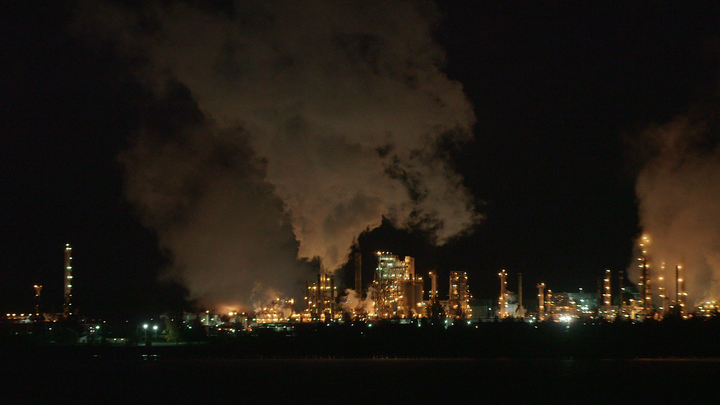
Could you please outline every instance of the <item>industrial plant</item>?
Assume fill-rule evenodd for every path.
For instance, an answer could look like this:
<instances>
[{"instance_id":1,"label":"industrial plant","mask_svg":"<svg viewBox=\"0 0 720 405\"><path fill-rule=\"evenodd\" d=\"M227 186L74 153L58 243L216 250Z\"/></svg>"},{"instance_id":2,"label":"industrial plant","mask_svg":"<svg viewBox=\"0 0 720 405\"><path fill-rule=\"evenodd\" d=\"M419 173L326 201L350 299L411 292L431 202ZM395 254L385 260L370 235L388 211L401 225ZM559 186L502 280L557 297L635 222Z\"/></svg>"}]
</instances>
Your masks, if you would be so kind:
<instances>
[{"instance_id":1,"label":"industrial plant","mask_svg":"<svg viewBox=\"0 0 720 405\"><path fill-rule=\"evenodd\" d=\"M195 325L208 335L225 334L235 335L265 328L287 330L303 324L327 324L392 322L402 324L440 321L446 327L460 321L468 325L509 320L537 323L603 322L661 320L670 316L679 319L710 317L718 314L718 305L712 301L704 302L692 310L688 309L683 267L679 264L673 265L674 279L666 280L666 263L660 263L658 273L653 272L645 244L641 242L638 258L638 283L631 282L622 270L614 272L607 268L598 280L597 291L553 292L545 282L536 283L537 295L528 301L523 297L523 273L512 274L503 269L498 273L497 300L476 300L471 293L469 275L463 271L451 271L447 275L448 291L442 295L438 287L439 274L435 270L428 272L426 279L417 273L415 259L409 256L402 257L386 251L374 252L375 266L372 281L362 283L362 254L357 252L353 257L354 271L354 288L340 293L335 274L321 270L314 279L306 282L304 300L278 298L250 312L231 311L223 314L213 310L162 316L150 327L155 337L169 337L168 325L170 320L186 326ZM24 313L7 313L4 322L8 324L31 324L41 322L49 325L76 317L73 301L72 247L66 243L64 251L62 312L43 312L41 299L42 285L35 284L35 311ZM86 338L100 335L100 323L83 320ZM516 290L508 282L509 276L518 281ZM144 323L144 329L138 327L147 340L148 323Z\"/></svg>"},{"instance_id":2,"label":"industrial plant","mask_svg":"<svg viewBox=\"0 0 720 405\"><path fill-rule=\"evenodd\" d=\"M275 323L288 321L299 322L333 322L345 319L365 321L400 319L413 319L429 317L431 308L434 304L442 306L442 316L454 319L472 319L471 297L466 272L450 271L448 299L440 301L437 286L437 271L429 272L431 286L426 298L424 279L416 273L414 258L409 256L402 258L389 252L376 252L377 263L373 281L364 289L362 282L361 255L355 255L355 290L347 290L347 295L339 296L334 275L324 272L318 274L316 280L307 282L305 290L305 309L295 310L295 301L278 299L258 310L254 319L259 324Z\"/></svg>"}]
</instances>

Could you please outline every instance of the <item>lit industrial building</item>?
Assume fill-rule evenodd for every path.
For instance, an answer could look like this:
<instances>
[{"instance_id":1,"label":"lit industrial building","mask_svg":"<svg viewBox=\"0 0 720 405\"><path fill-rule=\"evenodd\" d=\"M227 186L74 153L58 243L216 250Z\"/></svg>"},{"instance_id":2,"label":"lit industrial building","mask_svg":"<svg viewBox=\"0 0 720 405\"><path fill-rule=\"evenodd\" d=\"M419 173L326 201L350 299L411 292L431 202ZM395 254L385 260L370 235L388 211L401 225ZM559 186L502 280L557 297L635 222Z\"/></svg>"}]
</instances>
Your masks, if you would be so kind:
<instances>
[{"instance_id":1,"label":"lit industrial building","mask_svg":"<svg viewBox=\"0 0 720 405\"><path fill-rule=\"evenodd\" d=\"M450 281L448 305L448 316L457 319L468 319L472 317L472 309L470 305L470 300L472 297L469 291L467 273L459 271L451 271L450 276Z\"/></svg>"},{"instance_id":2,"label":"lit industrial building","mask_svg":"<svg viewBox=\"0 0 720 405\"><path fill-rule=\"evenodd\" d=\"M306 308L302 315L302 321L328 321L336 318L339 314L337 300L337 291L334 280L334 276L323 272L318 275L316 283L311 284L307 283L305 299L306 303Z\"/></svg>"},{"instance_id":3,"label":"lit industrial building","mask_svg":"<svg viewBox=\"0 0 720 405\"><path fill-rule=\"evenodd\" d=\"M258 309L255 315L256 321L258 324L277 323L281 323L290 320L299 320L299 315L294 312L294 299L284 300L278 298L279 299L274 300L268 305Z\"/></svg>"},{"instance_id":4,"label":"lit industrial building","mask_svg":"<svg viewBox=\"0 0 720 405\"><path fill-rule=\"evenodd\" d=\"M525 310L522 304L522 273L518 273L518 290L517 294L507 289L507 279L508 273L503 269L498 275L500 279L500 292L497 303L498 307L497 313L497 317L501 319L508 318L524 318L525 314Z\"/></svg>"},{"instance_id":5,"label":"lit industrial building","mask_svg":"<svg viewBox=\"0 0 720 405\"><path fill-rule=\"evenodd\" d=\"M388 252L377 252L378 261L373 284L376 315L379 319L402 318L421 316L423 305L423 283L422 278L416 276L414 258L407 256L402 260Z\"/></svg>"}]
</instances>

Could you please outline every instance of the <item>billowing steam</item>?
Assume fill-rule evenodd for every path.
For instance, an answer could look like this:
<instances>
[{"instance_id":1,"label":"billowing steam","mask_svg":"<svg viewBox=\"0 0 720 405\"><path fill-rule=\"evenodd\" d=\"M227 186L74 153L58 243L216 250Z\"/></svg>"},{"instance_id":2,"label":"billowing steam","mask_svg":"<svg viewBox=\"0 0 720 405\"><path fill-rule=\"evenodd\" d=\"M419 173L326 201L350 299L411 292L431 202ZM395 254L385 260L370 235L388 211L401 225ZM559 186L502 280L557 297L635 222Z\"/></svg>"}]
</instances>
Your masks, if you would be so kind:
<instances>
[{"instance_id":1,"label":"billowing steam","mask_svg":"<svg viewBox=\"0 0 720 405\"><path fill-rule=\"evenodd\" d=\"M364 313L370 316L376 315L375 314L374 298L373 300L374 290L372 286L368 288L366 299L362 299L361 295L356 291L352 289L345 289L345 294L344 300L340 304L343 311L350 314L359 313Z\"/></svg>"},{"instance_id":2,"label":"billowing steam","mask_svg":"<svg viewBox=\"0 0 720 405\"><path fill-rule=\"evenodd\" d=\"M352 241L362 230L379 226L384 215L400 227L411 226L433 231L440 243L467 230L478 219L460 176L448 166L438 148L439 140L462 141L471 135L474 114L458 83L448 79L440 70L444 55L431 36L430 27L437 17L432 3L402 1L262 1L217 2L204 7L168 2L129 9L97 2L84 5L78 26L119 45L128 55L144 62L137 75L165 103L172 103L177 89L188 91L189 112L200 117L190 123L179 120L168 130L147 129L123 158L128 174L128 198L141 208L149 224L157 229L163 246L173 254L173 275L183 281L193 296L207 305L245 299L258 283L285 293L300 291L298 282L306 278L295 258L321 258L323 267L332 272L346 261Z\"/></svg>"},{"instance_id":3,"label":"billowing steam","mask_svg":"<svg viewBox=\"0 0 720 405\"><path fill-rule=\"evenodd\" d=\"M684 117L668 124L648 130L645 137L654 154L644 167L638 178L636 192L639 200L641 224L644 232L650 239L647 250L652 260L651 274L654 292L659 287L666 287L671 299L675 297L675 265L682 264L689 306L702 301L720 299L720 183L720 148L711 138L718 135L704 124L699 124ZM666 265L663 285L657 285L663 261ZM637 276L637 267L633 266Z\"/></svg>"}]
</instances>

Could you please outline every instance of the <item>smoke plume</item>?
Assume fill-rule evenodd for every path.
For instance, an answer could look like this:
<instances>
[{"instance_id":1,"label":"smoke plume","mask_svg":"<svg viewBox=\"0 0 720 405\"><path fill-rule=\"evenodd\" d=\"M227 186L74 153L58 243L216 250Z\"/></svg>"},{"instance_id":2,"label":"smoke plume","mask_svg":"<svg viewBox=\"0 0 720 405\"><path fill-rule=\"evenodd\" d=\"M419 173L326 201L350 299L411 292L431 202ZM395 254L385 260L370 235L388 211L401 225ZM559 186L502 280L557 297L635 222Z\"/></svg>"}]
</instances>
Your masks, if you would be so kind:
<instances>
[{"instance_id":1,"label":"smoke plume","mask_svg":"<svg viewBox=\"0 0 720 405\"><path fill-rule=\"evenodd\" d=\"M345 295L344 299L340 304L340 305L344 312L351 314L355 311L364 312L371 316L375 315L374 298L373 300L374 291L373 287L368 287L367 298L363 299L357 291L349 288L345 289Z\"/></svg>"},{"instance_id":2,"label":"smoke plume","mask_svg":"<svg viewBox=\"0 0 720 405\"><path fill-rule=\"evenodd\" d=\"M160 138L146 130L123 158L128 174L128 198L140 208L174 258L173 275L184 282L193 296L207 303L243 298L258 282L288 294L305 277L296 258L321 258L323 267L332 272L346 261L351 244L360 232L379 226L384 215L399 227L412 227L433 231L439 244L469 229L478 219L461 177L450 168L438 149L439 140L463 141L470 137L475 115L458 82L451 81L440 71L444 55L429 31L438 18L432 3L404 1L348 2L262 0L197 6L183 1L126 7L99 2L86 3L79 18L81 29L119 45L128 56L143 61L137 72L140 79L163 101L178 87L186 89L201 119L192 125L182 125Z\"/></svg>"},{"instance_id":3,"label":"smoke plume","mask_svg":"<svg viewBox=\"0 0 720 405\"><path fill-rule=\"evenodd\" d=\"M649 238L647 250L651 260L651 274L654 292L659 287L665 287L671 298L675 297L675 265L682 265L689 305L696 304L701 301L720 299L720 210L720 149L717 143L717 127L702 119L682 117L668 124L651 128L644 134L645 144L652 152L652 156L642 170L637 180L636 191L639 202L641 224L643 231ZM665 282L659 286L658 275L663 275ZM661 268L663 261L666 267L664 275ZM637 278L637 266L632 266Z\"/></svg>"}]
</instances>

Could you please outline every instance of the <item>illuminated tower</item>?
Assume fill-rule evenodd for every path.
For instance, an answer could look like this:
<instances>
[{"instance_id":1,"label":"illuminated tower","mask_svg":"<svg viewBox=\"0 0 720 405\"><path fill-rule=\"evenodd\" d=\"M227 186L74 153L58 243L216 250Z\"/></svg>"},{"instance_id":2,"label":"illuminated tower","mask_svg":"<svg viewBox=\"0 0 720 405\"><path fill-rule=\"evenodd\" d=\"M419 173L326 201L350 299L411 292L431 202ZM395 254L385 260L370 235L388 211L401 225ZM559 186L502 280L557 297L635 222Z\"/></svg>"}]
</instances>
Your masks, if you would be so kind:
<instances>
[{"instance_id":1,"label":"illuminated tower","mask_svg":"<svg viewBox=\"0 0 720 405\"><path fill-rule=\"evenodd\" d=\"M404 284L409 281L415 281L415 270L414 259L408 256L402 261L396 256L388 252L377 252L378 260L378 266L375 272L374 288L375 298L375 305L379 318L391 318L397 315L405 314L409 313L409 308L405 308L404 291Z\"/></svg>"},{"instance_id":2,"label":"illuminated tower","mask_svg":"<svg viewBox=\"0 0 720 405\"><path fill-rule=\"evenodd\" d=\"M602 295L603 301L603 305L608 308L611 304L611 270L606 269L605 274L603 281L603 291Z\"/></svg>"},{"instance_id":3,"label":"illuminated tower","mask_svg":"<svg viewBox=\"0 0 720 405\"><path fill-rule=\"evenodd\" d=\"M41 285L34 285L36 301L35 310L35 315L38 316L40 315L41 301L41 291L43 286Z\"/></svg>"},{"instance_id":4,"label":"illuminated tower","mask_svg":"<svg viewBox=\"0 0 720 405\"><path fill-rule=\"evenodd\" d=\"M317 277L317 282L311 285L306 282L306 314L314 321L329 321L333 319L337 311L336 306L337 291L334 282L334 277L322 271Z\"/></svg>"},{"instance_id":5,"label":"illuminated tower","mask_svg":"<svg viewBox=\"0 0 720 405\"><path fill-rule=\"evenodd\" d=\"M538 320L543 320L544 316L545 308L544 295L545 283L539 283L538 285L537 283L538 293Z\"/></svg>"},{"instance_id":6,"label":"illuminated tower","mask_svg":"<svg viewBox=\"0 0 720 405\"><path fill-rule=\"evenodd\" d=\"M518 299L517 316L520 317L524 317L523 298L522 277L522 273L518 273Z\"/></svg>"},{"instance_id":7,"label":"illuminated tower","mask_svg":"<svg viewBox=\"0 0 720 405\"><path fill-rule=\"evenodd\" d=\"M554 313L553 301L553 297L552 290L547 289L546 299L546 303L545 305L548 315L550 315Z\"/></svg>"},{"instance_id":8,"label":"illuminated tower","mask_svg":"<svg viewBox=\"0 0 720 405\"><path fill-rule=\"evenodd\" d=\"M500 281L500 294L498 304L499 302L499 318L507 318L507 309L506 288L507 280L506 282L507 275L507 271L503 270L499 273Z\"/></svg>"},{"instance_id":9,"label":"illuminated tower","mask_svg":"<svg viewBox=\"0 0 720 405\"><path fill-rule=\"evenodd\" d=\"M469 306L470 295L468 285L468 281L466 272L456 271L451 271L450 273L449 304L450 314L460 319L465 319L470 317L471 313L470 304Z\"/></svg>"},{"instance_id":10,"label":"illuminated tower","mask_svg":"<svg viewBox=\"0 0 720 405\"><path fill-rule=\"evenodd\" d=\"M685 285L684 276L681 276L682 266L677 264L676 269L676 305L678 306L680 315L685 316L686 312L686 302L687 294L685 291Z\"/></svg>"},{"instance_id":11,"label":"illuminated tower","mask_svg":"<svg viewBox=\"0 0 720 405\"><path fill-rule=\"evenodd\" d=\"M431 281L431 288L429 296L429 301L434 302L438 300L437 278L437 275L436 271L430 271L429 274Z\"/></svg>"},{"instance_id":12,"label":"illuminated tower","mask_svg":"<svg viewBox=\"0 0 720 405\"><path fill-rule=\"evenodd\" d=\"M640 244L639 244L641 255L637 258L640 262L639 266L640 270L640 279L638 284L640 296L639 297L639 303L645 315L649 315L652 311L651 278L650 280L649 269L650 266L647 260L647 252L646 247L649 242L649 238L647 236L643 236Z\"/></svg>"},{"instance_id":13,"label":"illuminated tower","mask_svg":"<svg viewBox=\"0 0 720 405\"><path fill-rule=\"evenodd\" d=\"M639 266L641 270L640 280L639 283L640 301L639 303L645 313L645 314L649 314L652 309L651 282L649 272L649 265L645 257L641 257L641 263Z\"/></svg>"},{"instance_id":14,"label":"illuminated tower","mask_svg":"<svg viewBox=\"0 0 720 405\"><path fill-rule=\"evenodd\" d=\"M73 278L72 271L72 249L69 243L65 246L65 258L64 265L65 263L64 280L64 301L63 312L66 317L73 315L74 312L72 308L72 282Z\"/></svg>"},{"instance_id":15,"label":"illuminated tower","mask_svg":"<svg viewBox=\"0 0 720 405\"><path fill-rule=\"evenodd\" d=\"M660 274L664 274L658 277L658 285L659 297L661 301L660 314L664 316L667 314L669 303L668 301L669 299L667 292L666 281L663 275L665 274L665 263L663 262L661 266Z\"/></svg>"}]
</instances>

